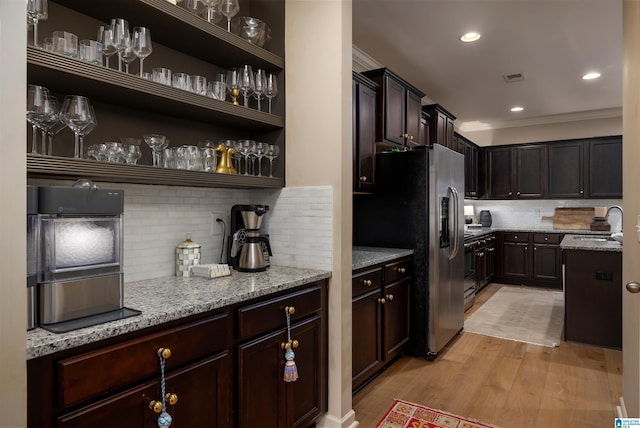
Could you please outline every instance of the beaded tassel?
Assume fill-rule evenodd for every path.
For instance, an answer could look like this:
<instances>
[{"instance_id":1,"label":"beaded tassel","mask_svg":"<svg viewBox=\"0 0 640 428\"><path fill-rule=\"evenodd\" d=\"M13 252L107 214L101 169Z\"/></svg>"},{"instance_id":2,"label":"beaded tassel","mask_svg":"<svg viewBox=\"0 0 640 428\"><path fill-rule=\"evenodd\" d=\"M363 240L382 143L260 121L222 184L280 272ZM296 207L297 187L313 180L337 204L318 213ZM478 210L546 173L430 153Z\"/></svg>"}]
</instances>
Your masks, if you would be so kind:
<instances>
[{"instance_id":1,"label":"beaded tassel","mask_svg":"<svg viewBox=\"0 0 640 428\"><path fill-rule=\"evenodd\" d=\"M285 307L285 312L287 324L287 342L285 345L285 359L286 361L284 369L284 374L283 378L285 382L295 382L298 378L298 372L296 364L294 360L295 356L293 349L291 337L290 316L289 307Z\"/></svg>"},{"instance_id":2,"label":"beaded tassel","mask_svg":"<svg viewBox=\"0 0 640 428\"><path fill-rule=\"evenodd\" d=\"M162 405L162 411L158 418L157 422L158 428L167 428L171 426L172 422L172 418L170 414L166 410L166 406L165 397L166 393L165 384L165 361L162 355L161 350L159 350L158 353L160 361L161 373L161 383Z\"/></svg>"}]
</instances>

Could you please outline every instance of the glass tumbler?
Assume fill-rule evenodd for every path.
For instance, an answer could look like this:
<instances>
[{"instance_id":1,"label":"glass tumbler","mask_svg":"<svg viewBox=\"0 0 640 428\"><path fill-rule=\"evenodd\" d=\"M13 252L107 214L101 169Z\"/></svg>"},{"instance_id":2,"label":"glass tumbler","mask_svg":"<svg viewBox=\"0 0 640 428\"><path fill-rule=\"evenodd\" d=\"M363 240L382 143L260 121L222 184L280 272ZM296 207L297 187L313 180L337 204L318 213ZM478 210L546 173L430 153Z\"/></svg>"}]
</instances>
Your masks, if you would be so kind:
<instances>
[{"instance_id":1,"label":"glass tumbler","mask_svg":"<svg viewBox=\"0 0 640 428\"><path fill-rule=\"evenodd\" d=\"M81 40L79 48L79 59L97 65L102 65L102 45L100 42L92 40Z\"/></svg>"},{"instance_id":2,"label":"glass tumbler","mask_svg":"<svg viewBox=\"0 0 640 428\"><path fill-rule=\"evenodd\" d=\"M207 85L207 94L208 96L217 100L225 100L226 96L226 86L224 82L218 81L210 81Z\"/></svg>"},{"instance_id":3,"label":"glass tumbler","mask_svg":"<svg viewBox=\"0 0 640 428\"><path fill-rule=\"evenodd\" d=\"M190 76L192 92L202 95L207 95L207 79L203 76L193 75L191 76Z\"/></svg>"},{"instance_id":4,"label":"glass tumbler","mask_svg":"<svg viewBox=\"0 0 640 428\"><path fill-rule=\"evenodd\" d=\"M74 58L78 56L78 40L76 35L72 33L63 31L54 31L52 39L54 52L67 56L74 57Z\"/></svg>"},{"instance_id":5,"label":"glass tumbler","mask_svg":"<svg viewBox=\"0 0 640 428\"><path fill-rule=\"evenodd\" d=\"M159 83L170 86L172 85L172 71L167 68L153 68L152 71L153 81Z\"/></svg>"},{"instance_id":6,"label":"glass tumbler","mask_svg":"<svg viewBox=\"0 0 640 428\"><path fill-rule=\"evenodd\" d=\"M176 88L184 90L191 91L191 76L185 73L177 73L172 75L172 86Z\"/></svg>"}]
</instances>

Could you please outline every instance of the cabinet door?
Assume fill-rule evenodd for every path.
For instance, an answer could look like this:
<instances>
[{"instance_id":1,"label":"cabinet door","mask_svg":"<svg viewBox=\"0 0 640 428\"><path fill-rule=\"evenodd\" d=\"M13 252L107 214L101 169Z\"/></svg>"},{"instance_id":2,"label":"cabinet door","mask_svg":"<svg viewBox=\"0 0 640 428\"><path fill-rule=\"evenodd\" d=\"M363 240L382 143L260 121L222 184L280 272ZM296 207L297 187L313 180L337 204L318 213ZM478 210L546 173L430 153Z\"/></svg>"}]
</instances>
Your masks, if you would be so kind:
<instances>
[{"instance_id":1,"label":"cabinet door","mask_svg":"<svg viewBox=\"0 0 640 428\"><path fill-rule=\"evenodd\" d=\"M505 242L503 246L503 262L504 276L511 278L529 278L529 258L528 243L521 243Z\"/></svg>"},{"instance_id":2,"label":"cabinet door","mask_svg":"<svg viewBox=\"0 0 640 428\"><path fill-rule=\"evenodd\" d=\"M384 113L384 139L388 141L404 147L405 141L404 137L405 131L406 115L405 102L405 87L399 82L392 78L387 76L384 81L385 86Z\"/></svg>"},{"instance_id":3,"label":"cabinet door","mask_svg":"<svg viewBox=\"0 0 640 428\"><path fill-rule=\"evenodd\" d=\"M454 131L454 120L448 117L445 117L445 128L444 132L445 146L455 151L458 151L458 146L456 141L454 145L454 137L453 139Z\"/></svg>"},{"instance_id":4,"label":"cabinet door","mask_svg":"<svg viewBox=\"0 0 640 428\"><path fill-rule=\"evenodd\" d=\"M251 427L262 426L275 427L308 426L320 414L322 407L322 379L324 375L322 370L321 327L320 317L316 316L292 326L291 339L299 341L299 347L294 350L299 376L297 381L288 383L283 380L285 359L282 345L286 340L286 331L282 330L262 337L238 347L239 387L239 408L238 423L240 427Z\"/></svg>"},{"instance_id":5,"label":"cabinet door","mask_svg":"<svg viewBox=\"0 0 640 428\"><path fill-rule=\"evenodd\" d=\"M425 146L429 146L429 120L424 115L421 117L420 124L419 141L419 145Z\"/></svg>"},{"instance_id":6,"label":"cabinet door","mask_svg":"<svg viewBox=\"0 0 640 428\"><path fill-rule=\"evenodd\" d=\"M421 108L421 98L416 94L410 90L406 90L406 113L405 132L408 136L406 141L407 145L424 145L424 143L420 141L420 125L422 113Z\"/></svg>"},{"instance_id":7,"label":"cabinet door","mask_svg":"<svg viewBox=\"0 0 640 428\"><path fill-rule=\"evenodd\" d=\"M495 273L495 245L492 243L487 246L485 251L486 255L485 274L485 278L486 282L491 281Z\"/></svg>"},{"instance_id":8,"label":"cabinet door","mask_svg":"<svg viewBox=\"0 0 640 428\"><path fill-rule=\"evenodd\" d=\"M383 344L384 348L385 362L389 362L403 351L403 347L409 340L409 291L410 277L403 280L384 287L384 296L385 302L383 306L384 310L384 333Z\"/></svg>"},{"instance_id":9,"label":"cabinet door","mask_svg":"<svg viewBox=\"0 0 640 428\"><path fill-rule=\"evenodd\" d=\"M369 191L373 189L375 184L375 127L376 91L362 84L357 84L357 102L355 115L357 119L356 127L357 131L356 163L357 175L355 185L355 190L360 191Z\"/></svg>"},{"instance_id":10,"label":"cabinet door","mask_svg":"<svg viewBox=\"0 0 640 428\"><path fill-rule=\"evenodd\" d=\"M352 303L352 388L355 389L373 375L383 364L382 346L381 342L382 322L381 316L382 314L381 306L379 302L380 297L380 288L355 298Z\"/></svg>"},{"instance_id":11,"label":"cabinet door","mask_svg":"<svg viewBox=\"0 0 640 428\"><path fill-rule=\"evenodd\" d=\"M488 198L493 199L510 199L512 195L511 182L511 148L493 148L486 151L487 184Z\"/></svg>"},{"instance_id":12,"label":"cabinet door","mask_svg":"<svg viewBox=\"0 0 640 428\"><path fill-rule=\"evenodd\" d=\"M622 198L622 142L621 137L614 137L589 141L589 198Z\"/></svg>"},{"instance_id":13,"label":"cabinet door","mask_svg":"<svg viewBox=\"0 0 640 428\"><path fill-rule=\"evenodd\" d=\"M513 171L514 173L516 198L523 199L543 198L547 196L545 191L546 185L546 145L535 145L519 147L515 149L515 163Z\"/></svg>"},{"instance_id":14,"label":"cabinet door","mask_svg":"<svg viewBox=\"0 0 640 428\"><path fill-rule=\"evenodd\" d=\"M166 378L166 393L176 393L179 401L174 405L167 404L167 411L180 426L205 426L226 427L231 425L230 366L228 354L225 352L169 374ZM158 415L149 409L149 403L153 400L161 400L161 390L159 380L154 380L138 387L131 389L75 411L58 417L56 427L103 427L107 428L122 427L144 427L157 426Z\"/></svg>"},{"instance_id":15,"label":"cabinet door","mask_svg":"<svg viewBox=\"0 0 640 428\"><path fill-rule=\"evenodd\" d=\"M546 281L561 282L562 278L562 255L560 247L556 245L546 245L534 244L533 249L533 271L532 276L534 280L541 280Z\"/></svg>"},{"instance_id":16,"label":"cabinet door","mask_svg":"<svg viewBox=\"0 0 640 428\"><path fill-rule=\"evenodd\" d=\"M567 143L552 143L547 146L548 172L548 198L585 198L584 186L585 146L583 141Z\"/></svg>"},{"instance_id":17,"label":"cabinet door","mask_svg":"<svg viewBox=\"0 0 640 428\"><path fill-rule=\"evenodd\" d=\"M471 144L467 143L463 143L464 145L465 173L465 197L472 198L478 198L478 148Z\"/></svg>"}]
</instances>

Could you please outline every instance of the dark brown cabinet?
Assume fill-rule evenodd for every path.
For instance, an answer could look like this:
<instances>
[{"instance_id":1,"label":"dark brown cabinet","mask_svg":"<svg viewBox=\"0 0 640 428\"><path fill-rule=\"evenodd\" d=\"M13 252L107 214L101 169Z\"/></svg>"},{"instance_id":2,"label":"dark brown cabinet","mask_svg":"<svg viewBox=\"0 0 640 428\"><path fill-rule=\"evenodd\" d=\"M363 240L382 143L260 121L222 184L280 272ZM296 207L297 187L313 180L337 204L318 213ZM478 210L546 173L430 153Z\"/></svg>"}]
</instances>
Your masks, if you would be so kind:
<instances>
[{"instance_id":1,"label":"dark brown cabinet","mask_svg":"<svg viewBox=\"0 0 640 428\"><path fill-rule=\"evenodd\" d=\"M565 272L565 340L618 349L622 347L622 252L573 250L565 250L564 254Z\"/></svg>"},{"instance_id":2,"label":"dark brown cabinet","mask_svg":"<svg viewBox=\"0 0 640 428\"><path fill-rule=\"evenodd\" d=\"M580 141L561 143L550 143L547 148L548 156L548 198L585 198L585 144L581 139Z\"/></svg>"},{"instance_id":3,"label":"dark brown cabinet","mask_svg":"<svg viewBox=\"0 0 640 428\"><path fill-rule=\"evenodd\" d=\"M474 251L475 263L475 270L477 290L479 290L489 283L492 280L495 273L495 235L491 234L484 237L478 240L477 245Z\"/></svg>"},{"instance_id":4,"label":"dark brown cabinet","mask_svg":"<svg viewBox=\"0 0 640 428\"><path fill-rule=\"evenodd\" d=\"M560 245L563 235L559 233L553 233L503 232L498 233L497 248L498 255L496 276L501 280L512 283L546 286L555 288L562 287L562 256Z\"/></svg>"},{"instance_id":5,"label":"dark brown cabinet","mask_svg":"<svg viewBox=\"0 0 640 428\"><path fill-rule=\"evenodd\" d=\"M429 134L429 144L439 144L456 151L461 152L457 140L454 140L454 122L457 117L454 116L443 107L437 104L422 106L423 111L429 114L430 119Z\"/></svg>"},{"instance_id":6,"label":"dark brown cabinet","mask_svg":"<svg viewBox=\"0 0 640 428\"><path fill-rule=\"evenodd\" d=\"M402 353L409 340L409 309L410 259L401 260L368 268L355 273L352 279L352 291L353 295L352 306L352 346L353 350L352 363L352 387L354 391L361 387L384 367Z\"/></svg>"},{"instance_id":7,"label":"dark brown cabinet","mask_svg":"<svg viewBox=\"0 0 640 428\"><path fill-rule=\"evenodd\" d=\"M547 178L546 169L547 165L546 154L546 145L541 144L512 147L489 148L486 152L487 184L487 194L489 199L530 199L546 197L546 182Z\"/></svg>"},{"instance_id":8,"label":"dark brown cabinet","mask_svg":"<svg viewBox=\"0 0 640 428\"><path fill-rule=\"evenodd\" d=\"M421 145L420 138L421 108L421 100L425 93L423 93L387 68L376 69L361 73L378 85L377 93L376 126L376 141L382 143L393 146L400 147L415 145Z\"/></svg>"},{"instance_id":9,"label":"dark brown cabinet","mask_svg":"<svg viewBox=\"0 0 640 428\"><path fill-rule=\"evenodd\" d=\"M465 169L464 173L465 177L465 198L477 199L480 195L479 186L479 150L478 146L460 135L456 135L459 144L462 144L462 152L464 156Z\"/></svg>"},{"instance_id":10,"label":"dark brown cabinet","mask_svg":"<svg viewBox=\"0 0 640 428\"><path fill-rule=\"evenodd\" d=\"M622 198L622 137L609 137L607 138L588 140L589 160L588 174L589 182L588 198Z\"/></svg>"},{"instance_id":11,"label":"dark brown cabinet","mask_svg":"<svg viewBox=\"0 0 640 428\"><path fill-rule=\"evenodd\" d=\"M376 84L358 73L353 72L352 85L352 114L353 122L352 126L353 134L353 190L357 192L369 192L375 188L375 163L376 143L375 139L376 113Z\"/></svg>"}]
</instances>

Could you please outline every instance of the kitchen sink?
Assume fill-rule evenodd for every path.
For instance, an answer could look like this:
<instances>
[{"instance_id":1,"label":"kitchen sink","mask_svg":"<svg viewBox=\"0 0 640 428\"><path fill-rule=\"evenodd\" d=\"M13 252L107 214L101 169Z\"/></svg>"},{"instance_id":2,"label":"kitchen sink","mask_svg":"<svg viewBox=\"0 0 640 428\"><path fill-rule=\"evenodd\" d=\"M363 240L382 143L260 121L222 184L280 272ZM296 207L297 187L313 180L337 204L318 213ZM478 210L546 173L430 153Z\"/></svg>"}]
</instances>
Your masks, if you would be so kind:
<instances>
[{"instance_id":1,"label":"kitchen sink","mask_svg":"<svg viewBox=\"0 0 640 428\"><path fill-rule=\"evenodd\" d=\"M577 240L595 242L606 242L608 241L619 242L619 241L610 236L576 236L572 239Z\"/></svg>"}]
</instances>

